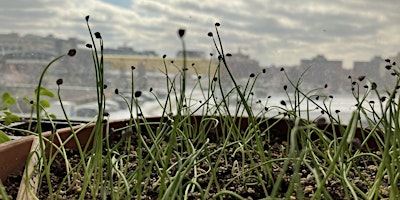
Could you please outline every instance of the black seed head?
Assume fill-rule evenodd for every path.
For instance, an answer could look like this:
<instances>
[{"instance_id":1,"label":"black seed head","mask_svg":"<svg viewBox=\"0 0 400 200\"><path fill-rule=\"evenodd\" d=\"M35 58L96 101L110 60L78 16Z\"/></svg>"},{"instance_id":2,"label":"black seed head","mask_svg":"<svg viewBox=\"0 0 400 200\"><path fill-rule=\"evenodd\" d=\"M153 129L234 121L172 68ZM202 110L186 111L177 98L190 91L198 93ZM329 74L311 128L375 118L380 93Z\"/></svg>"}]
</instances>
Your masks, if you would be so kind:
<instances>
[{"instance_id":1,"label":"black seed head","mask_svg":"<svg viewBox=\"0 0 400 200\"><path fill-rule=\"evenodd\" d=\"M34 104L34 101L32 100L28 103L33 104Z\"/></svg>"},{"instance_id":2,"label":"black seed head","mask_svg":"<svg viewBox=\"0 0 400 200\"><path fill-rule=\"evenodd\" d=\"M283 100L281 100L280 103L281 105L286 106L286 102Z\"/></svg>"},{"instance_id":3,"label":"black seed head","mask_svg":"<svg viewBox=\"0 0 400 200\"><path fill-rule=\"evenodd\" d=\"M213 37L213 33L212 32L208 32L208 34L207 34L209 37Z\"/></svg>"},{"instance_id":4,"label":"black seed head","mask_svg":"<svg viewBox=\"0 0 400 200\"><path fill-rule=\"evenodd\" d=\"M179 29L178 32L179 37L182 38L183 37L185 33L185 29Z\"/></svg>"},{"instance_id":5,"label":"black seed head","mask_svg":"<svg viewBox=\"0 0 400 200\"><path fill-rule=\"evenodd\" d=\"M102 114L104 115L102 116L108 117L110 114L108 112L106 112Z\"/></svg>"},{"instance_id":6,"label":"black seed head","mask_svg":"<svg viewBox=\"0 0 400 200\"><path fill-rule=\"evenodd\" d=\"M119 91L117 87L114 92L116 93L114 94L119 94Z\"/></svg>"},{"instance_id":7,"label":"black seed head","mask_svg":"<svg viewBox=\"0 0 400 200\"><path fill-rule=\"evenodd\" d=\"M283 88L285 90L287 90L287 85L284 85Z\"/></svg>"},{"instance_id":8,"label":"black seed head","mask_svg":"<svg viewBox=\"0 0 400 200\"><path fill-rule=\"evenodd\" d=\"M265 111L269 111L267 110L270 108L266 107L264 109Z\"/></svg>"},{"instance_id":9,"label":"black seed head","mask_svg":"<svg viewBox=\"0 0 400 200\"><path fill-rule=\"evenodd\" d=\"M339 110L335 110L335 113L339 113L341 111Z\"/></svg>"},{"instance_id":10,"label":"black seed head","mask_svg":"<svg viewBox=\"0 0 400 200\"><path fill-rule=\"evenodd\" d=\"M75 49L71 49L68 51L68 55L71 56L71 57L76 55L76 50Z\"/></svg>"},{"instance_id":11,"label":"black seed head","mask_svg":"<svg viewBox=\"0 0 400 200\"><path fill-rule=\"evenodd\" d=\"M398 74L396 72L392 72L391 74L392 76L396 76Z\"/></svg>"},{"instance_id":12,"label":"black seed head","mask_svg":"<svg viewBox=\"0 0 400 200\"><path fill-rule=\"evenodd\" d=\"M213 56L213 53L210 53L210 56Z\"/></svg>"},{"instance_id":13,"label":"black seed head","mask_svg":"<svg viewBox=\"0 0 400 200\"><path fill-rule=\"evenodd\" d=\"M137 98L141 96L142 94L142 92L140 91L136 91L134 94L135 97Z\"/></svg>"},{"instance_id":14,"label":"black seed head","mask_svg":"<svg viewBox=\"0 0 400 200\"><path fill-rule=\"evenodd\" d=\"M384 96L380 98L380 101L383 102L385 101L387 97Z\"/></svg>"},{"instance_id":15,"label":"black seed head","mask_svg":"<svg viewBox=\"0 0 400 200\"><path fill-rule=\"evenodd\" d=\"M226 55L227 57L231 57L233 55L231 53L227 53Z\"/></svg>"},{"instance_id":16,"label":"black seed head","mask_svg":"<svg viewBox=\"0 0 400 200\"><path fill-rule=\"evenodd\" d=\"M390 70L392 66L391 65L387 65L384 67L388 70Z\"/></svg>"},{"instance_id":17,"label":"black seed head","mask_svg":"<svg viewBox=\"0 0 400 200\"><path fill-rule=\"evenodd\" d=\"M213 80L214 81L216 82L218 79L217 77L214 77Z\"/></svg>"},{"instance_id":18,"label":"black seed head","mask_svg":"<svg viewBox=\"0 0 400 200\"><path fill-rule=\"evenodd\" d=\"M385 63L386 62L390 63L390 59L385 59Z\"/></svg>"},{"instance_id":19,"label":"black seed head","mask_svg":"<svg viewBox=\"0 0 400 200\"><path fill-rule=\"evenodd\" d=\"M56 82L57 85L59 85L63 84L63 79L58 79Z\"/></svg>"},{"instance_id":20,"label":"black seed head","mask_svg":"<svg viewBox=\"0 0 400 200\"><path fill-rule=\"evenodd\" d=\"M329 98L333 98L333 96L331 95L329 95Z\"/></svg>"},{"instance_id":21,"label":"black seed head","mask_svg":"<svg viewBox=\"0 0 400 200\"><path fill-rule=\"evenodd\" d=\"M321 114L324 114L325 113L324 110L321 110Z\"/></svg>"},{"instance_id":22,"label":"black seed head","mask_svg":"<svg viewBox=\"0 0 400 200\"><path fill-rule=\"evenodd\" d=\"M395 66L396 64L396 62L393 62L392 65Z\"/></svg>"},{"instance_id":23,"label":"black seed head","mask_svg":"<svg viewBox=\"0 0 400 200\"><path fill-rule=\"evenodd\" d=\"M362 86L367 89L368 88L370 87L367 85Z\"/></svg>"},{"instance_id":24,"label":"black seed head","mask_svg":"<svg viewBox=\"0 0 400 200\"><path fill-rule=\"evenodd\" d=\"M136 69L135 66L131 66L131 70L135 70Z\"/></svg>"},{"instance_id":25,"label":"black seed head","mask_svg":"<svg viewBox=\"0 0 400 200\"><path fill-rule=\"evenodd\" d=\"M319 100L319 96L316 96L316 100Z\"/></svg>"},{"instance_id":26,"label":"black seed head","mask_svg":"<svg viewBox=\"0 0 400 200\"><path fill-rule=\"evenodd\" d=\"M166 57L165 53L163 56L163 59L167 58Z\"/></svg>"},{"instance_id":27,"label":"black seed head","mask_svg":"<svg viewBox=\"0 0 400 200\"><path fill-rule=\"evenodd\" d=\"M349 75L348 78L349 79L353 78Z\"/></svg>"},{"instance_id":28,"label":"black seed head","mask_svg":"<svg viewBox=\"0 0 400 200\"><path fill-rule=\"evenodd\" d=\"M266 69L262 69L262 73L266 73Z\"/></svg>"},{"instance_id":29,"label":"black seed head","mask_svg":"<svg viewBox=\"0 0 400 200\"><path fill-rule=\"evenodd\" d=\"M372 100L368 102L371 104L374 104L376 102Z\"/></svg>"},{"instance_id":30,"label":"black seed head","mask_svg":"<svg viewBox=\"0 0 400 200\"><path fill-rule=\"evenodd\" d=\"M326 84L325 83L324 88L327 88L328 86L328 84Z\"/></svg>"},{"instance_id":31,"label":"black seed head","mask_svg":"<svg viewBox=\"0 0 400 200\"><path fill-rule=\"evenodd\" d=\"M356 85L356 82L354 81L353 80L352 85Z\"/></svg>"},{"instance_id":32,"label":"black seed head","mask_svg":"<svg viewBox=\"0 0 400 200\"><path fill-rule=\"evenodd\" d=\"M203 78L199 75L198 78L199 79Z\"/></svg>"},{"instance_id":33,"label":"black seed head","mask_svg":"<svg viewBox=\"0 0 400 200\"><path fill-rule=\"evenodd\" d=\"M92 44L86 44L87 49L88 48L92 48Z\"/></svg>"},{"instance_id":34,"label":"black seed head","mask_svg":"<svg viewBox=\"0 0 400 200\"><path fill-rule=\"evenodd\" d=\"M109 86L107 85L105 85L104 84L103 89L105 89Z\"/></svg>"},{"instance_id":35,"label":"black seed head","mask_svg":"<svg viewBox=\"0 0 400 200\"><path fill-rule=\"evenodd\" d=\"M267 97L268 99L272 97L270 96Z\"/></svg>"},{"instance_id":36,"label":"black seed head","mask_svg":"<svg viewBox=\"0 0 400 200\"><path fill-rule=\"evenodd\" d=\"M99 32L95 32L94 34L97 39L101 39L101 34Z\"/></svg>"},{"instance_id":37,"label":"black seed head","mask_svg":"<svg viewBox=\"0 0 400 200\"><path fill-rule=\"evenodd\" d=\"M360 82L364 80L365 78L365 76L359 76L358 79Z\"/></svg>"},{"instance_id":38,"label":"black seed head","mask_svg":"<svg viewBox=\"0 0 400 200\"><path fill-rule=\"evenodd\" d=\"M149 92L152 92L153 90L153 88L151 88L150 87Z\"/></svg>"},{"instance_id":39,"label":"black seed head","mask_svg":"<svg viewBox=\"0 0 400 200\"><path fill-rule=\"evenodd\" d=\"M85 18L86 22L87 21L89 20L89 16L88 14Z\"/></svg>"},{"instance_id":40,"label":"black seed head","mask_svg":"<svg viewBox=\"0 0 400 200\"><path fill-rule=\"evenodd\" d=\"M256 76L254 75L256 74L252 73L250 74L250 78L252 78Z\"/></svg>"},{"instance_id":41,"label":"black seed head","mask_svg":"<svg viewBox=\"0 0 400 200\"><path fill-rule=\"evenodd\" d=\"M280 71L284 71L284 70L283 66L280 70Z\"/></svg>"},{"instance_id":42,"label":"black seed head","mask_svg":"<svg viewBox=\"0 0 400 200\"><path fill-rule=\"evenodd\" d=\"M376 90L377 86L378 85L374 82L371 83L371 88L372 90Z\"/></svg>"},{"instance_id":43,"label":"black seed head","mask_svg":"<svg viewBox=\"0 0 400 200\"><path fill-rule=\"evenodd\" d=\"M220 26L220 24L221 23L217 22L216 21L215 26L219 27L217 26Z\"/></svg>"}]
</instances>

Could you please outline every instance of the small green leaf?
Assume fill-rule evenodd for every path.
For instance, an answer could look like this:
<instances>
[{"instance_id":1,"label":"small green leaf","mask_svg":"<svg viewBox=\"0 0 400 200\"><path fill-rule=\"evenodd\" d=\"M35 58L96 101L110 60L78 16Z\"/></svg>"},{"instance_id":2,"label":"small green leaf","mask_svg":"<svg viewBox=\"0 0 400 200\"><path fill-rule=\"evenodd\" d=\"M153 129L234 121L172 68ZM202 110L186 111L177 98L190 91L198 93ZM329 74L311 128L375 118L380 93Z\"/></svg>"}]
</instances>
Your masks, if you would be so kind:
<instances>
[{"instance_id":1,"label":"small green leaf","mask_svg":"<svg viewBox=\"0 0 400 200\"><path fill-rule=\"evenodd\" d=\"M54 96L54 94L50 91L47 89L43 87L41 87L40 90L40 95L43 96L47 96L53 98ZM37 87L35 90L35 94L37 94Z\"/></svg>"},{"instance_id":2,"label":"small green leaf","mask_svg":"<svg viewBox=\"0 0 400 200\"><path fill-rule=\"evenodd\" d=\"M14 122L19 121L20 121L20 120L19 116L16 115L8 111L6 111L4 112L5 116L3 118L5 125L8 125Z\"/></svg>"},{"instance_id":3,"label":"small green leaf","mask_svg":"<svg viewBox=\"0 0 400 200\"><path fill-rule=\"evenodd\" d=\"M3 93L2 98L2 103L8 106L11 106L15 104L16 102L15 98L11 96L8 92L4 92L6 93Z\"/></svg>"},{"instance_id":4,"label":"small green leaf","mask_svg":"<svg viewBox=\"0 0 400 200\"><path fill-rule=\"evenodd\" d=\"M10 139L4 132L0 130L0 144L3 143L10 141Z\"/></svg>"},{"instance_id":5,"label":"small green leaf","mask_svg":"<svg viewBox=\"0 0 400 200\"><path fill-rule=\"evenodd\" d=\"M40 105L44 108L49 108L50 106L50 102L46 100L40 100Z\"/></svg>"},{"instance_id":6,"label":"small green leaf","mask_svg":"<svg viewBox=\"0 0 400 200\"><path fill-rule=\"evenodd\" d=\"M49 114L49 117L52 119L56 119L58 117L54 114Z\"/></svg>"}]
</instances>

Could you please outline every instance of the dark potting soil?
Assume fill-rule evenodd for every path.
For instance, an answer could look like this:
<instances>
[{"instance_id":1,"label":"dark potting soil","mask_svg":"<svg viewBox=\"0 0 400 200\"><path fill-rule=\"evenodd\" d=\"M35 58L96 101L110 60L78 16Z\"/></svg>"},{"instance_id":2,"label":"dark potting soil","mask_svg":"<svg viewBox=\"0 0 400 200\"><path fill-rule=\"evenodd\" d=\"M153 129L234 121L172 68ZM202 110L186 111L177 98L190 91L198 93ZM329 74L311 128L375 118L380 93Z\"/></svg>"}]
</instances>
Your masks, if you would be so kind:
<instances>
[{"instance_id":1,"label":"dark potting soil","mask_svg":"<svg viewBox=\"0 0 400 200\"><path fill-rule=\"evenodd\" d=\"M209 163L205 162L197 164L197 173L204 173L204 175L197 178L197 181L203 189L207 188L209 182L218 181L219 187L232 191L248 199L256 199L265 198L265 190L269 193L272 191L273 183L262 176L266 186L264 189L259 182L258 175L254 170L244 176L239 176L243 171L248 170L253 166L260 164L261 161L258 155L253 154L253 162L248 161L247 157L245 159L245 165L236 164L242 162L242 152L234 153L238 146L225 149L227 157L223 157L219 160L220 164L216 172L216 177L212 177L212 173L206 173L205 172L209 171ZM59 195L52 198L61 199L76 199L82 191L83 178L85 175L82 171L74 172L76 178L71 185L59 185L66 174L65 167L65 161L61 159L52 163L51 170L51 184L54 191L60 189ZM367 192L369 186L375 182L375 175L377 172L377 167L373 161L369 159L364 159L361 157L357 162L357 168L350 169L348 180L357 186L362 192ZM300 194L293 193L289 194L291 199L297 199L296 195L302 195L307 199L311 198L316 190L316 180L312 172L305 166L301 166L298 176L300 180L301 186L295 186L295 191ZM287 156L287 142L277 137L268 142L264 142L265 156L270 155L271 159L284 158ZM147 177L148 182L143 189L141 196L142 199L157 199L159 186L158 180L159 176L154 166L149 177ZM330 178L325 185L330 196L334 199L345 199L346 195L343 187L344 183L341 180ZM279 190L278 197L285 197L288 188L294 177L294 164L291 163L283 177ZM128 165L129 171L133 171L138 165L135 155L137 155L136 146L137 137L132 135L132 148L127 150L120 148L119 152L129 154L133 157ZM265 172L263 168L259 167L256 169L263 175L270 173L276 180L281 172L284 161L280 162L274 162L271 171ZM386 176L382 182L380 190L382 197L388 197L389 190L388 180ZM39 192L39 199L45 199L49 196L46 180L44 179L42 186ZM76 151L69 151L69 162L73 166L81 160ZM208 144L209 153L215 151L223 145L219 142ZM217 186L212 183L209 193L209 198L213 197L218 191ZM195 191L188 194L189 199L200 199L200 192ZM193 169L186 174L184 181L190 181L194 176ZM212 166L219 159L217 154L210 157ZM173 156L170 162L170 166L174 163L178 162L177 157ZM145 142L150 146L152 142L144 135ZM184 158L188 156L189 152L182 152L180 156ZM172 175L176 172L176 168L167 172ZM91 198L89 190L84 198ZM381 153L375 150L374 154L381 157ZM222 199L234 199L233 197L227 196ZM146 149L142 148L144 157L146 154ZM246 157L247 156L253 152L244 152ZM364 178L361 177L357 171L360 171ZM200 157L207 156L203 153ZM135 196L130 199L137 199ZM114 190L118 190L116 185ZM182 144L177 144L178 147Z\"/></svg>"}]
</instances>

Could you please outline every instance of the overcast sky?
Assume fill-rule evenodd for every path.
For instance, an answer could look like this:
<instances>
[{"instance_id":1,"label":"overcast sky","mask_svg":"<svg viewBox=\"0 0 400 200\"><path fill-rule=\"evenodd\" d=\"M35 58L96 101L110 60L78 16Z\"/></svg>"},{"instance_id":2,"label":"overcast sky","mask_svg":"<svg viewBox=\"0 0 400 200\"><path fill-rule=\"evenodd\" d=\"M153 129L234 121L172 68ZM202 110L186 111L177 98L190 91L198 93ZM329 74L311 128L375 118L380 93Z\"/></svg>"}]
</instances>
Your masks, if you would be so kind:
<instances>
[{"instance_id":1,"label":"overcast sky","mask_svg":"<svg viewBox=\"0 0 400 200\"><path fill-rule=\"evenodd\" d=\"M400 50L400 2L396 0L323 0L316 1L306 0L198 0L194 1L180 0L72 0L66 1L54 0L0 0L0 33L16 32L22 34L36 34L45 36L49 34L63 38L75 37L90 42L86 27L84 17L90 14L90 22L93 31L101 31L106 47L115 47L125 45L136 50L155 50L160 56L166 53L168 57L174 57L177 51L181 49L181 45L177 35L177 29L182 28L187 30L185 37L188 50L200 50L208 53L213 51L213 44L207 33L214 30L214 22L221 22L220 31L226 52L236 53L239 48L251 57L259 61L261 65L274 64L280 66L298 64L301 58L311 59L318 54L323 54L330 60L344 60L344 67L351 67L354 60L370 60L375 54L384 58L396 55Z\"/></svg>"}]
</instances>

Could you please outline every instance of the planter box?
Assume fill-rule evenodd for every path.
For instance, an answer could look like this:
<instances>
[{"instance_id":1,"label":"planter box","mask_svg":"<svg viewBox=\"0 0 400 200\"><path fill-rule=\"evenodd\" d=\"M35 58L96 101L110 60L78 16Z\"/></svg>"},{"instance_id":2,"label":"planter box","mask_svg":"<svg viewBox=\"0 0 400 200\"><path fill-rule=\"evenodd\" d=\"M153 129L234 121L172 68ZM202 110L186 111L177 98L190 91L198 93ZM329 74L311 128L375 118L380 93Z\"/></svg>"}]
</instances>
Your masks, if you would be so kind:
<instances>
[{"instance_id":1,"label":"planter box","mask_svg":"<svg viewBox=\"0 0 400 200\"><path fill-rule=\"evenodd\" d=\"M26 165L26 161L31 150L36 147L31 145L35 140L35 136L27 136L21 139L8 142L0 145L0 179L4 183L7 178L11 175L20 174ZM259 124L260 131L269 128L272 133L277 133L274 137L279 137L283 140L287 140L287 133L293 125L292 121L285 119L276 119L271 119L265 120ZM94 124L90 124L88 125L84 125L74 126L73 129L76 130L81 129L77 135L78 138L82 147L86 145L89 141L89 140ZM116 129L124 127L128 125L129 120L118 120L109 122L109 129ZM339 133L340 125L320 124L315 125L320 129L325 130L327 132L331 132L335 131ZM59 137L64 142L71 134L71 128L63 128L56 131ZM190 120L193 125L198 125L203 117L201 116L191 116ZM235 122L241 126L239 127L248 127L249 123L247 118L243 118ZM76 149L77 145L73 139L64 144L67 149ZM364 138L361 129L357 129L355 137L361 140ZM367 143L371 149L377 146L373 139L369 139ZM149 118L145 120L148 122L160 122L161 118L158 117L154 118ZM42 133L44 137L49 138L52 133L51 131ZM117 132L110 132L110 138L115 137L121 133ZM221 132L217 129L221 129L223 124L219 123L217 127L215 127L215 132ZM207 135L211 140L215 140L218 135ZM59 145L61 142L55 139L54 142ZM24 184L22 184L22 188L25 188ZM213 131L207 134L213 134ZM269 126L273 124L273 128ZM35 142L36 146L39 143ZM26 169L31 171L33 169ZM223 120L219 121L223 123Z\"/></svg>"}]
</instances>

